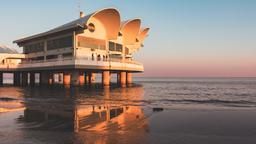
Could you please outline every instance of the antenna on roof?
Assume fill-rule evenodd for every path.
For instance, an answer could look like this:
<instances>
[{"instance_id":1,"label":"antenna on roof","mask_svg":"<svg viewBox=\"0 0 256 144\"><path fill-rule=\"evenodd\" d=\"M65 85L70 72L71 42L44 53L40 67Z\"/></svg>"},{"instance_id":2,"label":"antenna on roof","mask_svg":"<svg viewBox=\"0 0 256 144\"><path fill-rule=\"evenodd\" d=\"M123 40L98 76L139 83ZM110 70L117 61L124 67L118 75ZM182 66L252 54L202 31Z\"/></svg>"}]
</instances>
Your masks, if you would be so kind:
<instances>
[{"instance_id":1,"label":"antenna on roof","mask_svg":"<svg viewBox=\"0 0 256 144\"><path fill-rule=\"evenodd\" d=\"M77 6L78 12L80 12L80 8L82 7L80 7L81 3L80 0L77 0Z\"/></svg>"},{"instance_id":2,"label":"antenna on roof","mask_svg":"<svg viewBox=\"0 0 256 144\"><path fill-rule=\"evenodd\" d=\"M84 17L84 14L81 10L81 1L79 0L77 0L77 6L79 14L79 15L80 18Z\"/></svg>"}]
</instances>

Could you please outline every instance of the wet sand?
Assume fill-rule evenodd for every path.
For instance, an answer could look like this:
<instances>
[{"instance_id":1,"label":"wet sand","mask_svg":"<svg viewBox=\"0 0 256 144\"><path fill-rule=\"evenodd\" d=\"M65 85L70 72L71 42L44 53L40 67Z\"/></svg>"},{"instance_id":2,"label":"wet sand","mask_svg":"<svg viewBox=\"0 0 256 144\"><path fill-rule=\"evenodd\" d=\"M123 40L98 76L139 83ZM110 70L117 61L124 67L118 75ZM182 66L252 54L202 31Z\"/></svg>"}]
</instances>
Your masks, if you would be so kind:
<instances>
[{"instance_id":1,"label":"wet sand","mask_svg":"<svg viewBox=\"0 0 256 144\"><path fill-rule=\"evenodd\" d=\"M223 80L196 80L155 80L147 79L148 81L139 82L140 84L125 88L115 87L111 87L111 89L103 89L96 85L92 87L72 87L68 88L59 86L41 87L42 86L28 87L0 87L0 109L6 112L0 113L0 144L87 144L114 144L118 143L137 144L223 144L256 144L256 80L239 79Z\"/></svg>"},{"instance_id":2,"label":"wet sand","mask_svg":"<svg viewBox=\"0 0 256 144\"><path fill-rule=\"evenodd\" d=\"M167 111L161 112L153 115L149 120L150 126L150 133L149 142L154 143L168 143L195 144L214 144L218 143L227 144L251 144L256 143L256 123L255 125L256 117L256 111L238 110L216 110L218 111L210 110L169 110Z\"/></svg>"},{"instance_id":3,"label":"wet sand","mask_svg":"<svg viewBox=\"0 0 256 144\"><path fill-rule=\"evenodd\" d=\"M128 129L117 131L112 127L101 132L91 131L82 131L75 133L67 131L38 130L20 128L22 124L17 123L17 116L22 115L22 111L3 113L0 114L0 135L1 143L39 143L95 143L153 143L151 144L159 143L168 144L172 143L177 144L222 144L256 144L256 112L248 110L181 110L166 110L159 112L153 112L144 120L136 124L130 125Z\"/></svg>"}]
</instances>

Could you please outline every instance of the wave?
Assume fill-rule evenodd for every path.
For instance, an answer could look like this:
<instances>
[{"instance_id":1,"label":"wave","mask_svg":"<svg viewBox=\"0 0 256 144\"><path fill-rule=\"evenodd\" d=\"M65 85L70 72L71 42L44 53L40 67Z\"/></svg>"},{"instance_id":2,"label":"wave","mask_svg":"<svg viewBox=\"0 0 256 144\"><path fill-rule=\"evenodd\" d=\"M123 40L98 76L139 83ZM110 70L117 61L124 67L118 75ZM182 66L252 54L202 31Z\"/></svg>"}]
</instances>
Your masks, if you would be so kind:
<instances>
[{"instance_id":1,"label":"wave","mask_svg":"<svg viewBox=\"0 0 256 144\"><path fill-rule=\"evenodd\" d=\"M13 101L17 100L17 99L6 97L0 97L0 101Z\"/></svg>"},{"instance_id":2,"label":"wave","mask_svg":"<svg viewBox=\"0 0 256 144\"><path fill-rule=\"evenodd\" d=\"M217 94L215 93L200 93L202 92L195 93L197 92L191 93L193 92L185 93L180 92L178 93L171 92L167 94L169 95L184 96L214 96ZM229 96L244 97L253 97L256 95L252 93L253 94L249 93L231 93L225 92L227 93L221 93L217 95Z\"/></svg>"},{"instance_id":3,"label":"wave","mask_svg":"<svg viewBox=\"0 0 256 144\"><path fill-rule=\"evenodd\" d=\"M246 106L256 106L256 102L249 101L243 100L227 100L211 99L202 100L188 99L182 99L178 100L170 99L159 99L161 100L157 100L155 101L164 102L171 102L175 103L190 104L196 103L197 104L222 104L232 106L232 105L235 106L241 105Z\"/></svg>"}]
</instances>

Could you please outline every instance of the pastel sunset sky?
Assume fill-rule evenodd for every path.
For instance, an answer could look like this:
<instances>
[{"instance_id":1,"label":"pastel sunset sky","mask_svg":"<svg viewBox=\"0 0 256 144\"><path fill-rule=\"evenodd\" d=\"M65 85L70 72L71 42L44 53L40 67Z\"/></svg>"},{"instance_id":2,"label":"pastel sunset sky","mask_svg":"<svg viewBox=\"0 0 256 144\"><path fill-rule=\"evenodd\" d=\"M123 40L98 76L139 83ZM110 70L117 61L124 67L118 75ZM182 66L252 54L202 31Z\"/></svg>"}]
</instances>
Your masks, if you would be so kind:
<instances>
[{"instance_id":1,"label":"pastel sunset sky","mask_svg":"<svg viewBox=\"0 0 256 144\"><path fill-rule=\"evenodd\" d=\"M182 77L256 77L256 0L80 0L80 9L87 14L102 8L109 7L114 7L119 10L123 19L138 18L142 18L142 26L151 27L149 36L146 40L143 48L136 54L135 58L144 64L145 70L143 76ZM42 32L63 24L78 18L79 15L77 6L78 0L1 0L0 11L0 16L1 20L0 25L0 44L7 45L19 49L16 45L12 44L13 40Z\"/></svg>"}]
</instances>

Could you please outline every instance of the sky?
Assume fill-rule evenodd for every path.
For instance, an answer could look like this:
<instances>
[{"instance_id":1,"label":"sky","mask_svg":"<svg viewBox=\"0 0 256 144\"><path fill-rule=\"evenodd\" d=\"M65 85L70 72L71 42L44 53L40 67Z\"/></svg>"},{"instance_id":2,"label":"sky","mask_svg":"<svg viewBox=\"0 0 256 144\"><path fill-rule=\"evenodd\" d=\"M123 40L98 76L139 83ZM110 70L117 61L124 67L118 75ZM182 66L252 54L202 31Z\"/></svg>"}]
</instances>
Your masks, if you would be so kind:
<instances>
[{"instance_id":1,"label":"sky","mask_svg":"<svg viewBox=\"0 0 256 144\"><path fill-rule=\"evenodd\" d=\"M144 64L145 72L138 76L155 77L256 77L256 0L1 0L0 9L0 44L2 44L19 49L12 41L24 37L39 33L61 25L78 18L79 14L78 2L81 10L88 14L100 9L108 7L115 7L120 11L122 20L137 18L142 18L142 26L150 28L149 35L145 41L144 46L139 52L135 54L135 59Z\"/></svg>"}]
</instances>

